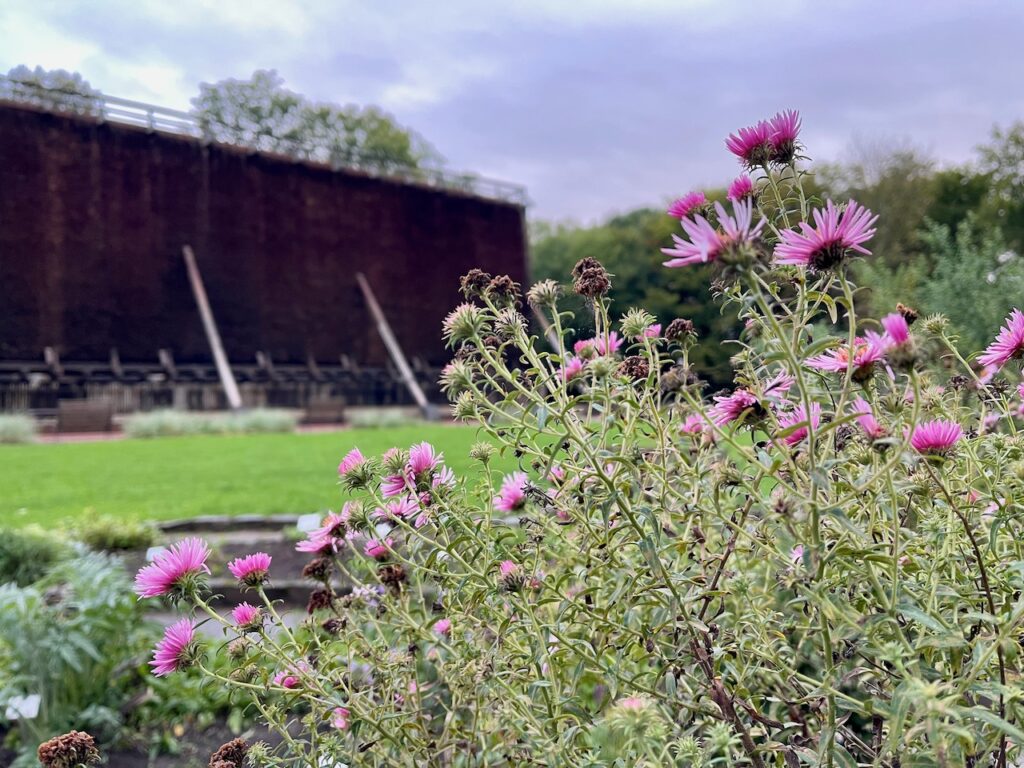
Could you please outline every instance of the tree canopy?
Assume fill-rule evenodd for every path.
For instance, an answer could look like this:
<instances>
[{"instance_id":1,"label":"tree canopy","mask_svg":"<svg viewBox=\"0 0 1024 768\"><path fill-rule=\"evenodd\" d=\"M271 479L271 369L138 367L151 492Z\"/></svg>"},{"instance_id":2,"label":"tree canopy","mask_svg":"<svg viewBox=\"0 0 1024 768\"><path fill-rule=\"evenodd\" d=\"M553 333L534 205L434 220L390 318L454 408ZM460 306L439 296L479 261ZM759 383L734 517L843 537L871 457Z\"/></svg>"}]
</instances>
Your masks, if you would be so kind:
<instances>
[{"instance_id":1,"label":"tree canopy","mask_svg":"<svg viewBox=\"0 0 1024 768\"><path fill-rule=\"evenodd\" d=\"M199 95L192 100L193 110L205 135L216 141L242 145L336 165L361 167L380 172L417 169L440 165L441 158L431 146L415 132L398 124L393 117L376 107L341 106L313 101L284 87L284 80L274 70L259 70L246 80L228 79L213 83L201 83Z\"/></svg>"}]
</instances>

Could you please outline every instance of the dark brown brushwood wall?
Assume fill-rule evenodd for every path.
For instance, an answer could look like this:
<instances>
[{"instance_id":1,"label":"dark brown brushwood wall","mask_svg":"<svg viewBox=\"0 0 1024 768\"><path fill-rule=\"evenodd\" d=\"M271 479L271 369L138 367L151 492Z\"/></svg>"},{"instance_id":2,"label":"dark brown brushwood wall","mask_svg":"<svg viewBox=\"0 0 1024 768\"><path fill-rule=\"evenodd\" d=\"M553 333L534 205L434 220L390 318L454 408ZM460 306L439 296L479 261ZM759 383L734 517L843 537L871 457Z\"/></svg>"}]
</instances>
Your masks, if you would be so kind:
<instances>
[{"instance_id":1,"label":"dark brown brushwood wall","mask_svg":"<svg viewBox=\"0 0 1024 768\"><path fill-rule=\"evenodd\" d=\"M341 352L366 365L381 365L387 357L354 279L357 271L365 272L404 350L436 364L448 359L440 337L442 317L459 301L458 277L473 266L525 280L526 250L522 207L347 173L136 128L0 104L0 359L38 359L45 346L55 346L66 360L105 360L115 347L124 361L155 361L159 347L170 348L178 361L208 361L210 356L180 251L185 243L193 246L228 355L233 360L251 362L257 350L268 352L275 362L304 362L310 353L320 362L336 362Z\"/></svg>"}]
</instances>

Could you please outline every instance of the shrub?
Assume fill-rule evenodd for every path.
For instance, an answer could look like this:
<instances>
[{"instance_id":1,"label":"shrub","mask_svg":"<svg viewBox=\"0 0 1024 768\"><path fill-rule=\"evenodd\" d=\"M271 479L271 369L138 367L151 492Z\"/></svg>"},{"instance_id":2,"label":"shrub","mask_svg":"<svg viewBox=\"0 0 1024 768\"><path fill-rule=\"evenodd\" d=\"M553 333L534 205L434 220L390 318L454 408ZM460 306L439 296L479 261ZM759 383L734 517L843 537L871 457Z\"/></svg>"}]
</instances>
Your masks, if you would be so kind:
<instances>
[{"instance_id":1,"label":"shrub","mask_svg":"<svg viewBox=\"0 0 1024 768\"><path fill-rule=\"evenodd\" d=\"M17 720L17 734L25 765L31 765L30 758L41 741L73 728L86 731L105 742L115 737L123 723L122 711L134 684L138 684L137 669L142 650L151 641L151 632L143 623L140 605L130 591L128 578L120 561L105 555L89 554L59 563L40 581L26 588L11 584L0 586L0 674L5 683L0 689L0 713L12 696L37 694L42 698L37 718Z\"/></svg>"},{"instance_id":2,"label":"shrub","mask_svg":"<svg viewBox=\"0 0 1024 768\"><path fill-rule=\"evenodd\" d=\"M418 415L412 414L406 409L400 408L375 407L362 409L352 409L348 414L349 425L355 428L363 428L386 429L413 425L423 421Z\"/></svg>"},{"instance_id":3,"label":"shrub","mask_svg":"<svg viewBox=\"0 0 1024 768\"><path fill-rule=\"evenodd\" d=\"M35 420L30 415L16 414L0 414L0 444L20 444L33 442L36 438L37 432L37 426Z\"/></svg>"},{"instance_id":4,"label":"shrub","mask_svg":"<svg viewBox=\"0 0 1024 768\"><path fill-rule=\"evenodd\" d=\"M545 353L530 336L514 283L475 271L462 282L467 301L445 319L444 333L455 354L442 379L459 418L475 422L490 439L471 451L487 467L497 446L516 457L520 469L504 477L456 478L426 442L373 458L351 451L340 466L346 501L297 547L312 557L305 574L316 583L302 627L284 625L263 589L270 559L254 555L228 568L254 596L225 616L209 608L204 581L207 547L197 540L180 545L138 576L150 595L167 594L232 635L237 667L227 675L207 669L196 619L188 615L168 630L155 655L162 675L196 663L213 679L246 692L283 739L279 758L261 746L248 755L254 765L298 764L664 766L1015 765L1022 758L1024 703L1019 691L1024 623L1021 535L1024 453L1014 361L1024 357L1024 314L1015 312L982 356L982 376L959 355L940 315L919 320L904 306L877 321L858 315L848 267L857 255L868 256L876 216L856 204L812 201L805 190L798 115L786 112L731 136L728 144L755 179L734 184L733 205L709 207L689 196L673 206L685 233L665 250L668 268L711 264L722 307L742 320L731 390L709 396L690 360L695 325L682 317L659 329L646 311L632 309L615 322L608 314L609 275L595 258L583 258L573 272L573 290L587 298L595 336L568 347L574 317L561 309L562 288L550 280L531 287L526 299L551 319L556 343Z\"/></svg>"},{"instance_id":5,"label":"shrub","mask_svg":"<svg viewBox=\"0 0 1024 768\"><path fill-rule=\"evenodd\" d=\"M25 586L38 580L58 561L68 556L70 549L67 543L60 537L36 527L28 527L19 529L0 529L0 584L13 583L18 586Z\"/></svg>"},{"instance_id":6,"label":"shrub","mask_svg":"<svg viewBox=\"0 0 1024 768\"><path fill-rule=\"evenodd\" d=\"M213 434L278 433L294 431L298 420L297 415L291 411L268 409L254 409L235 413L201 413L164 410L133 414L126 419L123 426L125 433L131 437L140 438Z\"/></svg>"},{"instance_id":7,"label":"shrub","mask_svg":"<svg viewBox=\"0 0 1024 768\"><path fill-rule=\"evenodd\" d=\"M157 530L153 523L134 521L111 516L90 517L75 529L75 538L93 550L111 552L149 548L156 542Z\"/></svg>"}]
</instances>

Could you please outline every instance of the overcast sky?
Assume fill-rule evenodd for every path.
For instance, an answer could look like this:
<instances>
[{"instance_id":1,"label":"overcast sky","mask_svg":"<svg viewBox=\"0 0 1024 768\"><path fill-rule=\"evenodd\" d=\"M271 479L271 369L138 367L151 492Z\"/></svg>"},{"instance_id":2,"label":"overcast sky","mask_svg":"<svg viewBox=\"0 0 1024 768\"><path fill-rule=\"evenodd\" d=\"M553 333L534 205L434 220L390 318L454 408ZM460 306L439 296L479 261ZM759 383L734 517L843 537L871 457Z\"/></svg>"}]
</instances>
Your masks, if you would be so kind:
<instances>
[{"instance_id":1,"label":"overcast sky","mask_svg":"<svg viewBox=\"0 0 1024 768\"><path fill-rule=\"evenodd\" d=\"M818 159L838 159L853 142L911 142L945 163L965 161L994 124L1024 118L1024 0L784 0L756 1L690 0L607 1L339 0L0 0L0 70L20 64L76 70L105 93L186 109L200 82L247 76L257 68L277 69L290 88L320 100L380 104L429 140L453 167L526 184L534 216L592 221L704 185L725 185L738 169L721 142L731 130L786 107L802 110L807 151Z\"/></svg>"}]
</instances>

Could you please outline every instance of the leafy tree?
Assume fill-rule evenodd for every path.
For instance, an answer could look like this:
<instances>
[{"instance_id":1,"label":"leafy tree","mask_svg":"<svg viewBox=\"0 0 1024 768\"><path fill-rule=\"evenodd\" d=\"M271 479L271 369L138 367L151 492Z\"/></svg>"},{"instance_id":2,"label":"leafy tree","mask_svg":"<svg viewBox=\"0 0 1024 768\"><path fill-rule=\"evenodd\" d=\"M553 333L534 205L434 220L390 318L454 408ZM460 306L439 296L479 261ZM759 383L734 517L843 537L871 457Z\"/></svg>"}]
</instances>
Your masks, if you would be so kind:
<instances>
[{"instance_id":1,"label":"leafy tree","mask_svg":"<svg viewBox=\"0 0 1024 768\"><path fill-rule=\"evenodd\" d=\"M193 110L205 135L216 141L253 147L261 150L281 153L330 164L361 167L380 172L421 169L441 164L440 157L432 147L416 133L397 124L392 117L376 107L340 106L315 102L284 87L282 78L273 70L259 70L248 80L227 79L213 84L201 83L199 96L192 100Z\"/></svg>"},{"instance_id":2,"label":"leafy tree","mask_svg":"<svg viewBox=\"0 0 1024 768\"><path fill-rule=\"evenodd\" d=\"M985 212L988 219L998 223L1005 234L1009 245L1019 253L1024 252L1024 121L1017 121L1006 129L994 128L990 143L979 146L982 170L990 175L992 181L991 192Z\"/></svg>"},{"instance_id":3,"label":"leafy tree","mask_svg":"<svg viewBox=\"0 0 1024 768\"><path fill-rule=\"evenodd\" d=\"M69 72L63 69L46 70L38 66L33 70L24 65L19 65L8 71L6 79L0 80L0 99L30 104L50 111L70 111L78 114L97 115L101 113L101 92L93 87L77 72Z\"/></svg>"},{"instance_id":4,"label":"leafy tree","mask_svg":"<svg viewBox=\"0 0 1024 768\"><path fill-rule=\"evenodd\" d=\"M694 322L701 341L690 357L702 374L720 384L728 383L731 377L728 359L739 348L723 344L724 339L738 338L739 328L734 320L723 316L711 298L710 268L665 269L659 249L671 243L671 234L680 232L678 222L660 209L641 209L613 218L601 225L586 227L563 225L533 225L531 254L533 278L538 279L550 278L565 282L577 261L588 256L599 259L612 275L614 288L610 314L615 320L632 307L643 307L655 315L664 327L678 316ZM576 312L578 328L592 328L585 320L588 313L581 298L564 302Z\"/></svg>"},{"instance_id":5,"label":"leafy tree","mask_svg":"<svg viewBox=\"0 0 1024 768\"><path fill-rule=\"evenodd\" d=\"M961 348L966 351L978 351L988 344L1012 307L1019 305L1020 297L1024 295L1024 259L1010 250L999 229L980 225L973 213L963 221L954 235L949 226L930 222L922 232L925 248L935 262L928 280L922 283L919 293L920 308L928 312L941 312L949 317L960 336Z\"/></svg>"}]
</instances>

